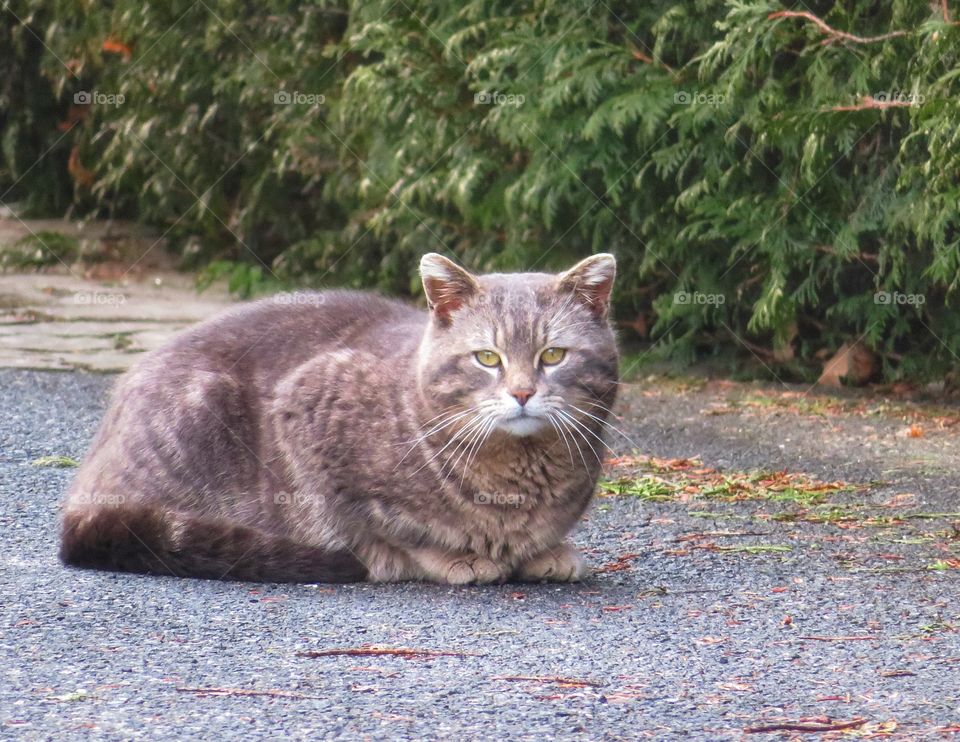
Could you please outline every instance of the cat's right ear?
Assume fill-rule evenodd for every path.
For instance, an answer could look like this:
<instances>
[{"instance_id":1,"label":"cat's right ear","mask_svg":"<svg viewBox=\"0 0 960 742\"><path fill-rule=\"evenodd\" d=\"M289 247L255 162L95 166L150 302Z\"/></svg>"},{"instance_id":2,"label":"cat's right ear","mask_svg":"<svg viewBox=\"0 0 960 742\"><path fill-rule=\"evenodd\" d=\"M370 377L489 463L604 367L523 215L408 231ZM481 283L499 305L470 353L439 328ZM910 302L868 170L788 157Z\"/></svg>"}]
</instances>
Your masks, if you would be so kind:
<instances>
[{"instance_id":1,"label":"cat's right ear","mask_svg":"<svg viewBox=\"0 0 960 742\"><path fill-rule=\"evenodd\" d=\"M612 254L600 253L582 260L573 267L559 276L561 288L570 291L598 317L606 317L609 309L611 291L616 276L616 260Z\"/></svg>"},{"instance_id":2,"label":"cat's right ear","mask_svg":"<svg viewBox=\"0 0 960 742\"><path fill-rule=\"evenodd\" d=\"M427 253L420 260L420 272L428 305L432 313L443 323L449 322L451 314L469 302L479 291L479 285L473 275L450 260L436 253Z\"/></svg>"}]
</instances>

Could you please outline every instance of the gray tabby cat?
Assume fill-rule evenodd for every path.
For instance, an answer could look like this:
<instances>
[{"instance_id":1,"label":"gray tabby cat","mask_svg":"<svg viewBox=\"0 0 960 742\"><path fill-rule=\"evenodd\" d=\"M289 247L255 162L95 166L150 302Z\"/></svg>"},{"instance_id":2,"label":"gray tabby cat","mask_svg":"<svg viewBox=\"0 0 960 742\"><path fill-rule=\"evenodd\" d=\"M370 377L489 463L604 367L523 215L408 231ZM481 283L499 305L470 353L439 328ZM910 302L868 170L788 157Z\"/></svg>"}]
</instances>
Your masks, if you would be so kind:
<instances>
[{"instance_id":1,"label":"gray tabby cat","mask_svg":"<svg viewBox=\"0 0 960 742\"><path fill-rule=\"evenodd\" d=\"M436 253L422 257L421 274L430 312L372 295L342 291L288 295L247 305L201 324L145 358L117 384L109 410L68 493L62 524L61 560L75 566L221 579L328 582L426 580L449 584L490 583L509 579L575 581L586 575L585 562L565 538L590 501L600 469L601 437L616 393L618 357L607 315L616 261L607 253L590 257L561 275L532 273L473 275Z\"/></svg>"}]
</instances>

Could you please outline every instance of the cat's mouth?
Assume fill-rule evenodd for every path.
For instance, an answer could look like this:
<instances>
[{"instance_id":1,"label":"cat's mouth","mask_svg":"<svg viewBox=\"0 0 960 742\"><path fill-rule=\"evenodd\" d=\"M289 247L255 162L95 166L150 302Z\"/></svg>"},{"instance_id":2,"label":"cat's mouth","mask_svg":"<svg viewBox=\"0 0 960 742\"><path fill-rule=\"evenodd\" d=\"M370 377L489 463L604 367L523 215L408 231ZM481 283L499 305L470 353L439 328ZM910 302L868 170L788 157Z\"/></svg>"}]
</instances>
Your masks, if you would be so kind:
<instances>
[{"instance_id":1,"label":"cat's mouth","mask_svg":"<svg viewBox=\"0 0 960 742\"><path fill-rule=\"evenodd\" d=\"M516 436L526 436L541 432L548 422L542 417L530 413L524 409L520 409L513 415L507 418L501 419L498 424L498 429Z\"/></svg>"}]
</instances>

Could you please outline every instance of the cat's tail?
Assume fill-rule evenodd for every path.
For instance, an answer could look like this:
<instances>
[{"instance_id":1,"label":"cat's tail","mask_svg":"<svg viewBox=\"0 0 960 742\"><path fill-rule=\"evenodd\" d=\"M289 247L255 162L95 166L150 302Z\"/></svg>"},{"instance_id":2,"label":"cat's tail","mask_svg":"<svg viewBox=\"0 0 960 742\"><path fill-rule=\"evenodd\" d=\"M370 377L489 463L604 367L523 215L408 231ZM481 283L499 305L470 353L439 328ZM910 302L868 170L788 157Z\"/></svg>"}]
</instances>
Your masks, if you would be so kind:
<instances>
[{"instance_id":1,"label":"cat's tail","mask_svg":"<svg viewBox=\"0 0 960 742\"><path fill-rule=\"evenodd\" d=\"M68 509L62 520L60 560L75 567L215 579L269 582L351 582L365 580L368 568L350 551L330 550L301 543L244 526L141 505Z\"/></svg>"}]
</instances>

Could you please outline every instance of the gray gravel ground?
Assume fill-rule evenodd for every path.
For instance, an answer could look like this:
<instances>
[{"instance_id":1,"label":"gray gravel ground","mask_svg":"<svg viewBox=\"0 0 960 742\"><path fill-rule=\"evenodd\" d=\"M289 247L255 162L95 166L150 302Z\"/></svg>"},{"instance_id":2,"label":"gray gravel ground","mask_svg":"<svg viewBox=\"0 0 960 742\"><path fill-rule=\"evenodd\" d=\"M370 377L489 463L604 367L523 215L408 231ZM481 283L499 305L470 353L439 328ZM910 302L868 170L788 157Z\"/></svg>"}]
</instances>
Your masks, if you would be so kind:
<instances>
[{"instance_id":1,"label":"gray gravel ground","mask_svg":"<svg viewBox=\"0 0 960 742\"><path fill-rule=\"evenodd\" d=\"M831 512L851 514L848 521L809 524L803 517L827 509L788 501L647 501L627 495L601 498L575 536L596 567L620 560L624 570L604 570L583 585L456 588L420 585L266 586L76 571L63 568L55 558L57 503L72 471L30 464L44 455L82 456L103 408L111 376L0 370L0 565L0 739L170 739L228 737L342 739L740 739L746 728L824 716L818 723L864 719L855 734L937 739L960 727L960 568L960 539L952 524L960 515L912 516L960 512L960 427L949 418L957 409L914 416L912 407L867 404L855 396L839 414L792 409L781 388L715 384L689 389L670 384L638 384L625 388L622 423L642 453L668 458L699 456L704 464L730 471L789 468L829 481L874 482L870 488L831 496ZM367 645L449 651L457 655L409 659L385 656L303 657L297 653Z\"/></svg>"}]
</instances>

